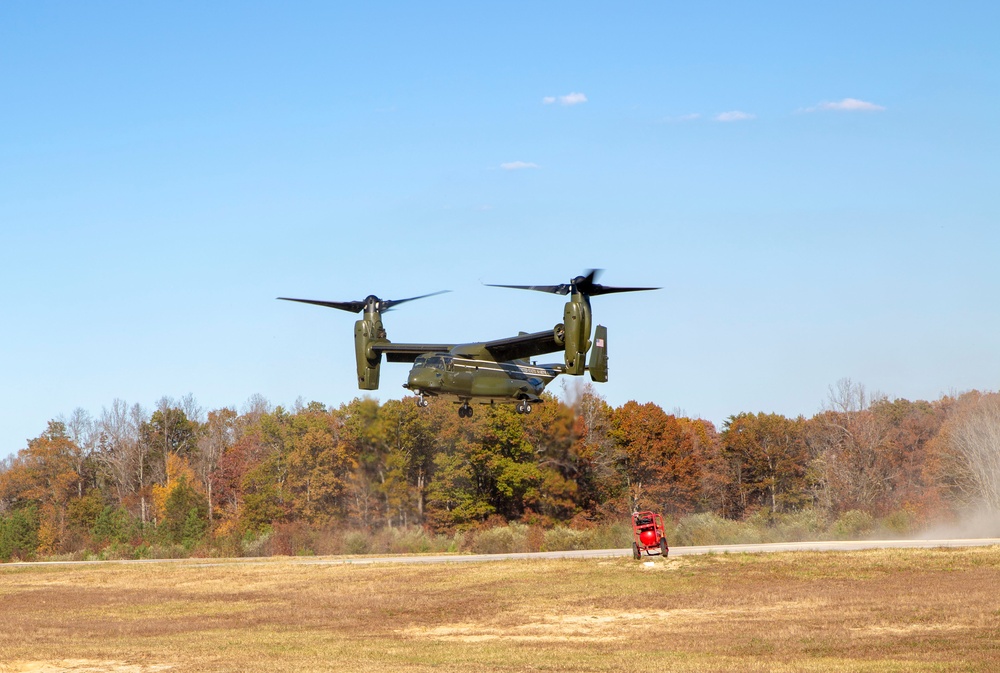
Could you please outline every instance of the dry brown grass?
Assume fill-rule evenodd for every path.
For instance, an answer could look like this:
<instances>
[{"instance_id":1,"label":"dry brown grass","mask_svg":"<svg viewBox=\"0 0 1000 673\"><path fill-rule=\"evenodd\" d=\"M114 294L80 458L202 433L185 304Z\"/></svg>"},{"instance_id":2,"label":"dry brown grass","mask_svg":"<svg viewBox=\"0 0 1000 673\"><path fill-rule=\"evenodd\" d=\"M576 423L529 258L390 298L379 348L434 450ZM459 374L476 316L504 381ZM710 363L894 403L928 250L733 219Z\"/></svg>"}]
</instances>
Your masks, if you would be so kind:
<instances>
[{"instance_id":1,"label":"dry brown grass","mask_svg":"<svg viewBox=\"0 0 1000 673\"><path fill-rule=\"evenodd\" d=\"M135 673L158 671L559 671L1000 671L1000 547L957 550L895 550L835 553L688 556L641 564L628 559L550 560L408 566L323 565L294 560L218 565L193 562L117 565L0 567L0 672L111 671Z\"/></svg>"}]
</instances>

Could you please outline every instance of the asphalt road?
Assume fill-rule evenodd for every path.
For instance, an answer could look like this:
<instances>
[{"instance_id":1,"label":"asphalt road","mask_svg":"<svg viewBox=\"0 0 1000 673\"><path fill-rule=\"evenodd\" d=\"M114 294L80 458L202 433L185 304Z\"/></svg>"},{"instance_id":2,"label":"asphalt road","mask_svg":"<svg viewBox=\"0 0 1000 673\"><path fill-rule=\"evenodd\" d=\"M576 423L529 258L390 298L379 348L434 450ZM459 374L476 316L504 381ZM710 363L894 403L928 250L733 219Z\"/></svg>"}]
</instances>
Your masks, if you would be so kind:
<instances>
[{"instance_id":1,"label":"asphalt road","mask_svg":"<svg viewBox=\"0 0 1000 673\"><path fill-rule=\"evenodd\" d=\"M189 563L201 566L210 566L281 561L313 565L339 565L465 563L511 560L600 558L632 556L632 548L542 552L533 553L425 555L365 556L339 557L285 557L206 559L157 559L106 561L56 561L0 564L0 569L7 567L48 565L83 565L105 563L131 564L152 563ZM860 541L834 541L671 547L669 557L701 554L794 552L801 551L842 551L897 548L953 548L1000 545L1000 538L977 539L895 540ZM648 557L644 553L643 560L652 560L658 556Z\"/></svg>"},{"instance_id":2,"label":"asphalt road","mask_svg":"<svg viewBox=\"0 0 1000 673\"><path fill-rule=\"evenodd\" d=\"M1000 545L1000 538L982 539L843 541L835 541L671 547L669 557L716 553L767 553L805 551L842 551L891 548L949 548ZM505 560L595 558L632 556L632 548L619 549L589 550L522 553L466 555L441 555L393 556L337 558L315 558L303 559L302 563L321 564L427 563L450 563L481 562ZM643 560L658 558L643 555Z\"/></svg>"}]
</instances>

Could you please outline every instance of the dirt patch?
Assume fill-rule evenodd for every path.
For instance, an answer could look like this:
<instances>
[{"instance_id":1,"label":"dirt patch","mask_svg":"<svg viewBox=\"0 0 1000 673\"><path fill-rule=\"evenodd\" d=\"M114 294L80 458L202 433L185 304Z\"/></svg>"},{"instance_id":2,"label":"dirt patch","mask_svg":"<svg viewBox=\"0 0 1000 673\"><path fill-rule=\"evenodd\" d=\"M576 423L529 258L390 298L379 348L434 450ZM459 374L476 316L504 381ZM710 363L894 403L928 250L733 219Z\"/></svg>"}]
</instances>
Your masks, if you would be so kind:
<instances>
[{"instance_id":1,"label":"dirt patch","mask_svg":"<svg viewBox=\"0 0 1000 673\"><path fill-rule=\"evenodd\" d=\"M590 614L540 614L526 615L521 623L504 626L468 622L438 625L431 627L411 627L397 632L404 637L447 641L474 642L500 639L598 642L622 640L635 637L638 631L651 630L666 626L687 626L705 623L718 623L730 618L739 618L747 615L743 608L707 609L682 608L666 610L613 611L609 610L597 611ZM812 601L798 601L759 607L758 613L787 613L815 609L818 605Z\"/></svg>"},{"instance_id":2,"label":"dirt patch","mask_svg":"<svg viewBox=\"0 0 1000 673\"><path fill-rule=\"evenodd\" d=\"M851 632L866 634L903 636L901 635L918 635L964 631L975 628L969 625L955 624L911 624L913 625L891 626L871 626L850 628Z\"/></svg>"},{"instance_id":3,"label":"dirt patch","mask_svg":"<svg viewBox=\"0 0 1000 673\"><path fill-rule=\"evenodd\" d=\"M506 629L475 624L453 624L426 628L411 628L400 631L401 635L413 638L469 643L503 639L517 642L542 641L566 641L597 642L617 640L617 636L592 633L584 629L545 629L545 625L528 624ZM528 632L534 629L541 632Z\"/></svg>"},{"instance_id":4,"label":"dirt patch","mask_svg":"<svg viewBox=\"0 0 1000 673\"><path fill-rule=\"evenodd\" d=\"M13 662L5 665L0 664L0 673L151 673L171 670L174 666L167 664L130 664L125 662L76 659L65 659L61 660Z\"/></svg>"}]
</instances>

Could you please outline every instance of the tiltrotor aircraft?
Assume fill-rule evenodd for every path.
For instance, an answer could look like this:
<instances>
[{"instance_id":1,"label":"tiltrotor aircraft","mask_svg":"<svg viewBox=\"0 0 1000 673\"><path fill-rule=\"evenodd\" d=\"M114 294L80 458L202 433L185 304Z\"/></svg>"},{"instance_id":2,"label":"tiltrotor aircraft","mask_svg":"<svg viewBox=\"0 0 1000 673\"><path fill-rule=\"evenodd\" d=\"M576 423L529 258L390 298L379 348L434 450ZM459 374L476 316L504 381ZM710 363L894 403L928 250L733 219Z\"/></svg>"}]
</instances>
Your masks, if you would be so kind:
<instances>
[{"instance_id":1,"label":"tiltrotor aircraft","mask_svg":"<svg viewBox=\"0 0 1000 673\"><path fill-rule=\"evenodd\" d=\"M561 285L489 285L495 287L532 290L570 296L564 308L563 321L549 330L484 342L460 344L434 343L394 343L388 339L381 318L382 313L402 303L436 295L440 292L397 300L384 300L372 295L360 301L337 302L281 297L277 299L319 305L364 315L355 324L355 349L359 390L374 390L378 388L382 355L389 362L413 363L404 387L417 395L418 406L427 406L426 396L449 398L457 401L459 417L472 417L474 404L514 403L517 413L530 413L533 404L542 402L541 394L546 386L560 374L580 376L587 370L594 382L606 382L608 377L607 328L597 325L591 342L592 314L590 297L603 294L651 290L660 288L603 286L594 282L600 270L592 270ZM564 362L550 364L534 364L530 357L564 351Z\"/></svg>"}]
</instances>

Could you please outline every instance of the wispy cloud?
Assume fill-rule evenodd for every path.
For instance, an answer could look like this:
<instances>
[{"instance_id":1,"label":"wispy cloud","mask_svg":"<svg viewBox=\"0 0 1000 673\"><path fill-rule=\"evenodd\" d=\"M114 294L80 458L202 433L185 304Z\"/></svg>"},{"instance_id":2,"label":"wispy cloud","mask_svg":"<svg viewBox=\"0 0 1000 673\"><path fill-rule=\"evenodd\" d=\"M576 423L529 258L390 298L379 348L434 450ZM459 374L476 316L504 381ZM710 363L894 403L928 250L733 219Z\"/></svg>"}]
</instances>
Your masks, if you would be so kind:
<instances>
[{"instance_id":1,"label":"wispy cloud","mask_svg":"<svg viewBox=\"0 0 1000 673\"><path fill-rule=\"evenodd\" d=\"M754 119L755 115L741 111L730 111L728 112L720 113L714 117L715 120L721 122L734 122Z\"/></svg>"},{"instance_id":2,"label":"wispy cloud","mask_svg":"<svg viewBox=\"0 0 1000 673\"><path fill-rule=\"evenodd\" d=\"M832 110L833 111L863 111L870 112L885 111L885 107L874 103L852 98L845 98L840 101L834 102L822 102L814 106L802 109L803 112L811 112Z\"/></svg>"},{"instance_id":3,"label":"wispy cloud","mask_svg":"<svg viewBox=\"0 0 1000 673\"><path fill-rule=\"evenodd\" d=\"M536 169L540 166L532 162L514 161L514 162L501 163L500 168L506 170Z\"/></svg>"},{"instance_id":4,"label":"wispy cloud","mask_svg":"<svg viewBox=\"0 0 1000 673\"><path fill-rule=\"evenodd\" d=\"M696 120L702 117L700 113L691 113L682 115L667 117L663 119L663 122L668 123L680 123L692 121Z\"/></svg>"},{"instance_id":5,"label":"wispy cloud","mask_svg":"<svg viewBox=\"0 0 1000 673\"><path fill-rule=\"evenodd\" d=\"M557 103L567 106L570 106L589 102L585 94L576 92L573 92L568 94L560 96L547 96L542 99L543 104L547 105Z\"/></svg>"}]
</instances>

